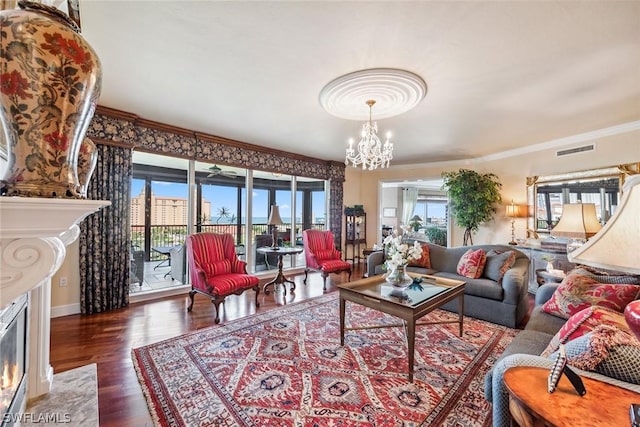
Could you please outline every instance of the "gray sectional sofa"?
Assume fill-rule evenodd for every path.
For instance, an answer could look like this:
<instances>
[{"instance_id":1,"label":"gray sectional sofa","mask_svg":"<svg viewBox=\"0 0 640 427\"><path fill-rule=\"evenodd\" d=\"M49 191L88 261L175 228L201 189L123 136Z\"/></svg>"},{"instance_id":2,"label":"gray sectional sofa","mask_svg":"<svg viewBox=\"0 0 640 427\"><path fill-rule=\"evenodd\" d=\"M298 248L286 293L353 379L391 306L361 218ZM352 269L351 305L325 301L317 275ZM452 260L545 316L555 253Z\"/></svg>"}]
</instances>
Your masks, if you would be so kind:
<instances>
[{"instance_id":1,"label":"gray sectional sofa","mask_svg":"<svg viewBox=\"0 0 640 427\"><path fill-rule=\"evenodd\" d=\"M493 427L509 427L511 419L509 412L508 393L503 383L504 372L511 367L522 366L531 366L551 369L556 357L549 358L538 356L544 351L551 340L567 320L552 315L542 311L542 305L549 300L559 285L558 283L550 283L541 286L536 292L535 301L535 306L524 330L520 332L508 346L485 377L485 397L492 405ZM572 368L578 375L592 378L610 383L640 393L640 386L622 381L593 372ZM632 369L640 370L640 364Z\"/></svg>"},{"instance_id":2,"label":"gray sectional sofa","mask_svg":"<svg viewBox=\"0 0 640 427\"><path fill-rule=\"evenodd\" d=\"M528 312L529 305L528 290L528 278L529 260L527 256L513 247L506 245L478 245L450 248L428 243L430 252L431 268L410 267L406 270L420 273L466 281L465 291L464 310L465 315L514 328L518 326ZM516 251L516 259L514 264L504 275L500 283L486 277L471 279L460 276L456 272L458 263L463 254L471 248L475 249L481 248L488 252L492 250L504 251L511 250ZM384 253L381 251L371 253L367 259L368 277L383 273ZM446 304L442 308L450 311L457 312L457 299Z\"/></svg>"}]
</instances>

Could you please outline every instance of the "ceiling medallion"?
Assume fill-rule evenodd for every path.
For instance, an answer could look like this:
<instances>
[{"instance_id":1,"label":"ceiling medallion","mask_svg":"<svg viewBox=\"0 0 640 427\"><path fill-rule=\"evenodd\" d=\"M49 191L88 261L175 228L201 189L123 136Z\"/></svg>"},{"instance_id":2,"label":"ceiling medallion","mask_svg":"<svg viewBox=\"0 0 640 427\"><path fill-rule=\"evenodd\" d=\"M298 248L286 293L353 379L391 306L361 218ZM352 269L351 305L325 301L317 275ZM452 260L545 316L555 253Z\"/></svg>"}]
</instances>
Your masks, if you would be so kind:
<instances>
[{"instance_id":1,"label":"ceiling medallion","mask_svg":"<svg viewBox=\"0 0 640 427\"><path fill-rule=\"evenodd\" d=\"M422 78L415 74L404 70L384 68L357 71L337 78L327 84L320 93L320 103L326 111L335 116L346 119L355 120L369 119L362 126L361 139L356 148L353 147L353 139L349 140L349 146L346 150L345 164L357 167L361 165L362 169L374 170L378 167L388 167L392 158L393 146L388 133L384 145L377 135L377 125L372 119L372 107L376 104L376 117L379 119L392 117L406 112L413 108L426 96L427 88L426 84Z\"/></svg>"},{"instance_id":2,"label":"ceiling medallion","mask_svg":"<svg viewBox=\"0 0 640 427\"><path fill-rule=\"evenodd\" d=\"M412 109L426 96L427 86L425 82L420 76L405 70L389 68L376 68L357 71L339 77L331 81L321 90L319 98L320 103L327 112L337 117L350 120L368 120L370 111L365 102L372 99L376 99L376 119L382 119L392 117L406 112Z\"/></svg>"}]
</instances>

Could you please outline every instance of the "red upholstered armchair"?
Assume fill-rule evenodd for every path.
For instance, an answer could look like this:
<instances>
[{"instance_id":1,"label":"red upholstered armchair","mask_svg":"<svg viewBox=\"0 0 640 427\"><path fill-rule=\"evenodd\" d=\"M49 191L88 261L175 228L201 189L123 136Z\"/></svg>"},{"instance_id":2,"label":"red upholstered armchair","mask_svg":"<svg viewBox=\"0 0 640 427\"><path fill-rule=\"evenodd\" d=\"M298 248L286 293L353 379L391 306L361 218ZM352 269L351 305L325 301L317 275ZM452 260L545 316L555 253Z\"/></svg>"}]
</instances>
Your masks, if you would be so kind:
<instances>
[{"instance_id":1,"label":"red upholstered armchair","mask_svg":"<svg viewBox=\"0 0 640 427\"><path fill-rule=\"evenodd\" d=\"M235 294L239 295L248 289L253 289L255 293L255 306L259 307L258 297L259 291L259 279L246 273L246 262L239 260L236 254L232 234L199 233L188 236L186 242L192 289L189 294L191 301L187 311L192 311L195 293L200 293L211 297L216 311L215 324L220 322L219 307L227 295Z\"/></svg>"},{"instance_id":2,"label":"red upholstered armchair","mask_svg":"<svg viewBox=\"0 0 640 427\"><path fill-rule=\"evenodd\" d=\"M351 264L345 261L341 260L341 252L335 248L334 238L331 231L310 230L303 230L303 245L305 253L306 263L304 283L306 284L308 272L312 270L320 271L323 279L323 290L326 290L326 279L330 273L337 273L345 271L349 271L349 281L351 276L352 268Z\"/></svg>"}]
</instances>

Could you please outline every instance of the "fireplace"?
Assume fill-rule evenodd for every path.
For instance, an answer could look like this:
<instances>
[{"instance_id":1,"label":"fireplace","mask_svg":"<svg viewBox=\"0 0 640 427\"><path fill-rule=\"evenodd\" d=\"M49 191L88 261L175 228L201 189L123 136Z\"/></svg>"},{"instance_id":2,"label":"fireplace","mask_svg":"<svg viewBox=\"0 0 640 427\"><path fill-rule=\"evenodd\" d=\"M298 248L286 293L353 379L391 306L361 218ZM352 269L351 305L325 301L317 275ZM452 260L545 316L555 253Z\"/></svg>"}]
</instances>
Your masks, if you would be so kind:
<instances>
[{"instance_id":1,"label":"fireplace","mask_svg":"<svg viewBox=\"0 0 640 427\"><path fill-rule=\"evenodd\" d=\"M27 376L26 378L27 358L27 295L23 294L0 312L0 417L0 425L4 427L18 424L20 414L23 412L25 403Z\"/></svg>"},{"instance_id":2,"label":"fireplace","mask_svg":"<svg viewBox=\"0 0 640 427\"><path fill-rule=\"evenodd\" d=\"M0 412L0 427L19 425L28 400L49 393L53 379L53 369L49 362L50 341L51 277L58 269L64 260L67 245L79 236L79 221L104 206L111 205L108 201L21 197L0 197L0 372L3 376ZM42 222L42 212L47 212L47 221Z\"/></svg>"}]
</instances>

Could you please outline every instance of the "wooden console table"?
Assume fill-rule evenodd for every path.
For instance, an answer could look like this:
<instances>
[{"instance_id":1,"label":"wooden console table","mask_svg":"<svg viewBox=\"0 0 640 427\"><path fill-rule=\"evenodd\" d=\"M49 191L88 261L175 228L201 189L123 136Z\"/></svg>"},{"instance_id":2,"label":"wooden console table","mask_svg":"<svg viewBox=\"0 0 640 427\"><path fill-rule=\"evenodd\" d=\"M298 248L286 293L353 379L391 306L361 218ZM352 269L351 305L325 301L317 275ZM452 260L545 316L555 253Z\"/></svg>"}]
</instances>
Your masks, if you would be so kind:
<instances>
[{"instance_id":1,"label":"wooden console table","mask_svg":"<svg viewBox=\"0 0 640 427\"><path fill-rule=\"evenodd\" d=\"M640 403L640 394L607 383L582 376L581 378L587 391L583 397L579 396L567 378L563 375L554 393L548 393L547 388L548 369L532 367L515 367L507 370L504 375L504 382L509 392L509 409L514 421L521 427L564 426L580 427L595 426L630 426L630 407L632 403Z\"/></svg>"}]
</instances>

